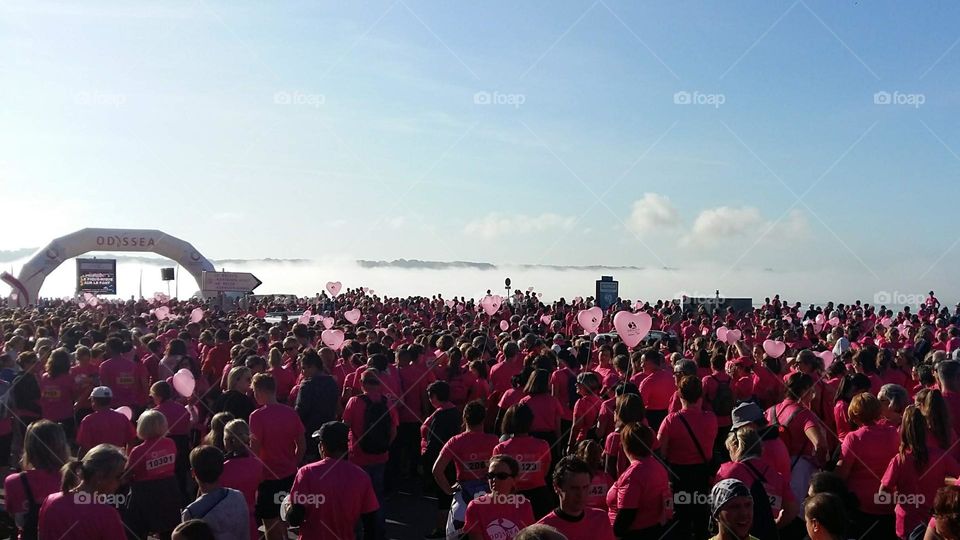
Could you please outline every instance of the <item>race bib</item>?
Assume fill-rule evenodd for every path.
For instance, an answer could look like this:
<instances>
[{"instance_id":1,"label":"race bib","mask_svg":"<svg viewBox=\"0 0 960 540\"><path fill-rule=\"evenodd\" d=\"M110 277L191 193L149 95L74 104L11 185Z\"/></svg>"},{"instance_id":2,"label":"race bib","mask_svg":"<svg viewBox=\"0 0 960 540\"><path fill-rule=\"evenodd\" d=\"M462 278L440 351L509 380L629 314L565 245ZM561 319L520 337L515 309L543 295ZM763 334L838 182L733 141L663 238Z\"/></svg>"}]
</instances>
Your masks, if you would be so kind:
<instances>
[{"instance_id":1,"label":"race bib","mask_svg":"<svg viewBox=\"0 0 960 540\"><path fill-rule=\"evenodd\" d=\"M519 464L521 473L531 473L540 471L540 462L538 461L528 462L524 461L520 461Z\"/></svg>"},{"instance_id":2,"label":"race bib","mask_svg":"<svg viewBox=\"0 0 960 540\"><path fill-rule=\"evenodd\" d=\"M482 471L487 469L488 465L487 461L470 461L465 463L467 470L473 472L478 471Z\"/></svg>"},{"instance_id":3,"label":"race bib","mask_svg":"<svg viewBox=\"0 0 960 540\"><path fill-rule=\"evenodd\" d=\"M148 471L158 469L175 463L175 454L168 454L153 458L146 461L146 467Z\"/></svg>"},{"instance_id":4,"label":"race bib","mask_svg":"<svg viewBox=\"0 0 960 540\"><path fill-rule=\"evenodd\" d=\"M131 374L126 373L120 374L117 378L117 384L124 386L132 386L135 382L135 377Z\"/></svg>"}]
</instances>

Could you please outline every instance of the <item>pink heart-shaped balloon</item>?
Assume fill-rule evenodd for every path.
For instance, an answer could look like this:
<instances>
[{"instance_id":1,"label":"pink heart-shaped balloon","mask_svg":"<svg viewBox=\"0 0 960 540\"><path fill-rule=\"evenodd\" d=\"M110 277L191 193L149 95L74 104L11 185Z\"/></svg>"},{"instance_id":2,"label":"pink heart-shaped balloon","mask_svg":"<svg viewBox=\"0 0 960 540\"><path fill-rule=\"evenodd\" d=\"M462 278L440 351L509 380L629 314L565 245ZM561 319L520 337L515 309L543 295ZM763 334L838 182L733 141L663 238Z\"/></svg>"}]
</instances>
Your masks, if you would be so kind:
<instances>
[{"instance_id":1,"label":"pink heart-shaped balloon","mask_svg":"<svg viewBox=\"0 0 960 540\"><path fill-rule=\"evenodd\" d=\"M455 304L456 303L452 300L446 300L445 302L445 306L448 308L452 308Z\"/></svg>"},{"instance_id":2,"label":"pink heart-shaped balloon","mask_svg":"<svg viewBox=\"0 0 960 540\"><path fill-rule=\"evenodd\" d=\"M830 326L835 327L840 325L840 319L837 317L832 317L827 321Z\"/></svg>"},{"instance_id":3,"label":"pink heart-shaped balloon","mask_svg":"<svg viewBox=\"0 0 960 540\"><path fill-rule=\"evenodd\" d=\"M625 344L630 348L634 347L641 342L643 338L647 336L652 326L652 319L646 312L633 313L626 311L620 311L613 318L614 327L618 335Z\"/></svg>"},{"instance_id":4,"label":"pink heart-shaped balloon","mask_svg":"<svg viewBox=\"0 0 960 540\"><path fill-rule=\"evenodd\" d=\"M506 331L508 330L510 326L509 322L505 320L501 320L499 326L502 331Z\"/></svg>"},{"instance_id":5,"label":"pink heart-shaped balloon","mask_svg":"<svg viewBox=\"0 0 960 540\"><path fill-rule=\"evenodd\" d=\"M731 345L741 339L742 335L741 331L737 329L732 329L727 331L726 336L726 343Z\"/></svg>"},{"instance_id":6,"label":"pink heart-shaped balloon","mask_svg":"<svg viewBox=\"0 0 960 540\"><path fill-rule=\"evenodd\" d=\"M538 292L537 295L538 298L542 298L543 294L542 292Z\"/></svg>"},{"instance_id":7,"label":"pink heart-shaped balloon","mask_svg":"<svg viewBox=\"0 0 960 540\"><path fill-rule=\"evenodd\" d=\"M530 286L532 287L528 287L527 291L529 292L533 292L534 291L534 287Z\"/></svg>"},{"instance_id":8,"label":"pink heart-shaped balloon","mask_svg":"<svg viewBox=\"0 0 960 540\"><path fill-rule=\"evenodd\" d=\"M344 318L350 322L350 323L355 325L360 319L361 315L361 311L355 308L354 309L344 312Z\"/></svg>"},{"instance_id":9,"label":"pink heart-shaped balloon","mask_svg":"<svg viewBox=\"0 0 960 540\"><path fill-rule=\"evenodd\" d=\"M361 292L364 294L366 294L368 291L367 287L361 287Z\"/></svg>"},{"instance_id":10,"label":"pink heart-shaped balloon","mask_svg":"<svg viewBox=\"0 0 960 540\"><path fill-rule=\"evenodd\" d=\"M716 336L719 342L726 342L726 337L728 330L725 326L720 326L716 331Z\"/></svg>"},{"instance_id":11,"label":"pink heart-shaped balloon","mask_svg":"<svg viewBox=\"0 0 960 540\"><path fill-rule=\"evenodd\" d=\"M99 299L95 296L91 295L86 301L86 305L90 307L97 307L99 304Z\"/></svg>"},{"instance_id":12,"label":"pink heart-shaped balloon","mask_svg":"<svg viewBox=\"0 0 960 540\"><path fill-rule=\"evenodd\" d=\"M825 366L829 366L832 362L834 358L833 351L826 350L815 354L823 360Z\"/></svg>"},{"instance_id":13,"label":"pink heart-shaped balloon","mask_svg":"<svg viewBox=\"0 0 960 540\"><path fill-rule=\"evenodd\" d=\"M123 414L128 420L132 420L133 413L131 408L127 406L121 406L113 411Z\"/></svg>"},{"instance_id":14,"label":"pink heart-shaped balloon","mask_svg":"<svg viewBox=\"0 0 960 540\"><path fill-rule=\"evenodd\" d=\"M823 325L826 321L826 319L825 315L821 313L821 314L816 315L815 320L815 322L821 325Z\"/></svg>"},{"instance_id":15,"label":"pink heart-shaped balloon","mask_svg":"<svg viewBox=\"0 0 960 540\"><path fill-rule=\"evenodd\" d=\"M302 314L298 319L298 323L306 325L310 324L312 313L310 310L307 310L302 313Z\"/></svg>"},{"instance_id":16,"label":"pink heart-shaped balloon","mask_svg":"<svg viewBox=\"0 0 960 540\"><path fill-rule=\"evenodd\" d=\"M579 311L577 315L577 320L581 327L588 333L595 333L599 328L603 315L603 311L598 307L595 306L589 309Z\"/></svg>"},{"instance_id":17,"label":"pink heart-shaped balloon","mask_svg":"<svg viewBox=\"0 0 960 540\"><path fill-rule=\"evenodd\" d=\"M583 300L584 299L580 296L575 296L573 300L577 304L581 303Z\"/></svg>"},{"instance_id":18,"label":"pink heart-shaped balloon","mask_svg":"<svg viewBox=\"0 0 960 540\"><path fill-rule=\"evenodd\" d=\"M195 379L189 369L184 368L175 373L173 377L173 385L176 391L183 397L188 397L192 395L195 388L196 383Z\"/></svg>"},{"instance_id":19,"label":"pink heart-shaped balloon","mask_svg":"<svg viewBox=\"0 0 960 540\"><path fill-rule=\"evenodd\" d=\"M544 315L540 317L540 321L545 325L549 325L552 321L552 317L549 315Z\"/></svg>"},{"instance_id":20,"label":"pink heart-shaped balloon","mask_svg":"<svg viewBox=\"0 0 960 540\"><path fill-rule=\"evenodd\" d=\"M329 329L333 327L335 323L335 319L331 317L322 317L321 322L325 329Z\"/></svg>"},{"instance_id":21,"label":"pink heart-shaped balloon","mask_svg":"<svg viewBox=\"0 0 960 540\"><path fill-rule=\"evenodd\" d=\"M166 306L162 306L155 309L153 315L159 320L165 320L170 314L170 308Z\"/></svg>"},{"instance_id":22,"label":"pink heart-shaped balloon","mask_svg":"<svg viewBox=\"0 0 960 540\"><path fill-rule=\"evenodd\" d=\"M891 326L893 321L889 318L888 317L884 317L884 318L880 320L880 324L885 327L888 328Z\"/></svg>"},{"instance_id":23,"label":"pink heart-shaped balloon","mask_svg":"<svg viewBox=\"0 0 960 540\"><path fill-rule=\"evenodd\" d=\"M768 340L763 341L763 348L766 354L772 358L778 358L784 354L786 350L786 346L783 341L775 340Z\"/></svg>"},{"instance_id":24,"label":"pink heart-shaped balloon","mask_svg":"<svg viewBox=\"0 0 960 540\"><path fill-rule=\"evenodd\" d=\"M194 323L198 323L204 318L204 312L202 308L196 308L191 311L190 318L190 322Z\"/></svg>"},{"instance_id":25,"label":"pink heart-shaped balloon","mask_svg":"<svg viewBox=\"0 0 960 540\"><path fill-rule=\"evenodd\" d=\"M336 282L327 282L325 287L328 292L333 296L338 295L342 288L342 283L338 281Z\"/></svg>"},{"instance_id":26,"label":"pink heart-shaped balloon","mask_svg":"<svg viewBox=\"0 0 960 540\"><path fill-rule=\"evenodd\" d=\"M344 341L344 332L338 329L326 329L321 334L321 340L326 346L339 351Z\"/></svg>"},{"instance_id":27,"label":"pink heart-shaped balloon","mask_svg":"<svg viewBox=\"0 0 960 540\"><path fill-rule=\"evenodd\" d=\"M499 310L502 304L502 298L498 295L487 295L481 300L480 305L484 311L488 316L491 316Z\"/></svg>"}]
</instances>

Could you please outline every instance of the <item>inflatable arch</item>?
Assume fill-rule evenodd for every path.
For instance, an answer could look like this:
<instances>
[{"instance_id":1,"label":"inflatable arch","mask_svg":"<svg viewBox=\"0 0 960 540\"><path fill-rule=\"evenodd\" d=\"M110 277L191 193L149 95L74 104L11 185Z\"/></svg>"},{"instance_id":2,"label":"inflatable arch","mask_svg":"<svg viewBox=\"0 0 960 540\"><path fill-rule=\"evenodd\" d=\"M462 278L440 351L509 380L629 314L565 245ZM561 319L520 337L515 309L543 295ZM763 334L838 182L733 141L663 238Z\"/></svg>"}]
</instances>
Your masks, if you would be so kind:
<instances>
[{"instance_id":1,"label":"inflatable arch","mask_svg":"<svg viewBox=\"0 0 960 540\"><path fill-rule=\"evenodd\" d=\"M198 284L202 284L202 272L207 271L211 272L215 271L214 265L189 243L157 230L87 228L53 240L46 246L38 250L22 268L18 278L13 278L8 274L3 277L13 288L10 297L11 303L21 306L34 305L39 297L40 289L46 277L65 261L91 251L152 252L169 258L177 262L195 278Z\"/></svg>"}]
</instances>

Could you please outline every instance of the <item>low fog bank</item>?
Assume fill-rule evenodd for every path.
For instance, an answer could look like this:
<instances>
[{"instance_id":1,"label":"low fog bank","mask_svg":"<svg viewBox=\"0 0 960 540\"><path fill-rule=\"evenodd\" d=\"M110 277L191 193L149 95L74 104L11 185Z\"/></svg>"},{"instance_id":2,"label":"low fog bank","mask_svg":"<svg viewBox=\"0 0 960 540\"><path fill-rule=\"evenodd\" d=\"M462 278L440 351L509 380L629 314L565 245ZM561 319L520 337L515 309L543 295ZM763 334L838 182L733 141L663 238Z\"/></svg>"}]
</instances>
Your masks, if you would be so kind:
<instances>
[{"instance_id":1,"label":"low fog bank","mask_svg":"<svg viewBox=\"0 0 960 540\"><path fill-rule=\"evenodd\" d=\"M438 263L407 261L403 263L371 264L367 261L331 258L323 260L230 260L215 263L218 270L252 272L264 283L255 291L259 294L281 293L305 296L322 291L326 281L341 281L346 288L367 287L379 295L400 296L441 294L445 297L460 296L477 299L488 291L504 294L504 278L511 277L513 289L526 290L532 286L547 302L560 297L589 296L594 294L596 281L602 275L611 275L620 283L620 296L634 300L653 301L681 296L713 296L717 288L723 297L752 297L755 303L778 292L785 300L822 304L829 300L851 302L858 299L870 303L881 302L891 306L910 305L922 300L934 280L894 280L884 284L872 277L826 269L818 271L779 271L771 269L730 269L724 266L699 265L695 268L670 269L629 267L562 267L477 263ZM126 258L118 257L118 297L129 298L142 292L145 296L167 291L167 283L160 280L160 268L176 264L162 259ZM48 277L41 292L43 297L65 297L74 293L76 279L74 262L69 260ZM178 283L170 282L170 292L185 298L199 289L191 275L181 269ZM945 306L957 301L957 287L936 290ZM3 266L16 275L24 259ZM7 295L10 288L0 282L0 294Z\"/></svg>"}]
</instances>

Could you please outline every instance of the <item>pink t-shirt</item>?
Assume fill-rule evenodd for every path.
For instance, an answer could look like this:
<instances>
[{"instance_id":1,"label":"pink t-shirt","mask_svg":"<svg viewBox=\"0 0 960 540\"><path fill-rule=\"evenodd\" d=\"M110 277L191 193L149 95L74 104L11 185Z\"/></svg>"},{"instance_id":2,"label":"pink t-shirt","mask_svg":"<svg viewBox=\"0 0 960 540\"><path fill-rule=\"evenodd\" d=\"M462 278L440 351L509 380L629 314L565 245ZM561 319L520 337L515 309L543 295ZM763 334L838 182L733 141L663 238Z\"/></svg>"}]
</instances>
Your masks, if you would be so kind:
<instances>
[{"instance_id":1,"label":"pink t-shirt","mask_svg":"<svg viewBox=\"0 0 960 540\"><path fill-rule=\"evenodd\" d=\"M846 436L841 445L841 468L848 470L847 483L848 487L859 499L861 512L877 515L890 513L890 509L876 503L874 496L879 491L880 481L891 459L897 454L899 446L899 436L896 428L881 423L862 427Z\"/></svg>"},{"instance_id":2,"label":"pink t-shirt","mask_svg":"<svg viewBox=\"0 0 960 540\"><path fill-rule=\"evenodd\" d=\"M168 425L168 434L173 435L186 435L190 433L190 415L186 408L182 405L172 400L168 400L155 407L156 410L164 415Z\"/></svg>"},{"instance_id":3,"label":"pink t-shirt","mask_svg":"<svg viewBox=\"0 0 960 540\"><path fill-rule=\"evenodd\" d=\"M149 439L131 450L128 461L127 468L130 480L134 482L153 480L170 477L174 474L176 457L176 444L172 439L165 437Z\"/></svg>"},{"instance_id":4,"label":"pink t-shirt","mask_svg":"<svg viewBox=\"0 0 960 540\"><path fill-rule=\"evenodd\" d=\"M109 444L123 448L137 440L136 433L132 423L122 414L109 409L104 409L90 414L83 418L78 429L77 442L81 448L88 450L99 444Z\"/></svg>"},{"instance_id":5,"label":"pink t-shirt","mask_svg":"<svg viewBox=\"0 0 960 540\"><path fill-rule=\"evenodd\" d=\"M456 470L456 477L459 482L484 479L487 471L489 459L493 454L493 450L499 443L499 438L495 435L479 432L465 432L456 435L446 442L439 454L440 458L448 458L454 463Z\"/></svg>"},{"instance_id":6,"label":"pink t-shirt","mask_svg":"<svg viewBox=\"0 0 960 540\"><path fill-rule=\"evenodd\" d=\"M545 476L551 462L551 452L549 444L545 441L526 435L519 435L498 444L493 451L493 455L508 455L514 457L520 464L520 473L516 483L516 488L519 492L546 485Z\"/></svg>"},{"instance_id":7,"label":"pink t-shirt","mask_svg":"<svg viewBox=\"0 0 960 540\"><path fill-rule=\"evenodd\" d=\"M265 405L251 413L249 422L251 436L251 440L257 440L260 445L258 454L264 463L264 478L272 480L285 478L291 476L297 471L298 465L297 446L304 435L305 429L296 411L289 406L277 403Z\"/></svg>"},{"instance_id":8,"label":"pink t-shirt","mask_svg":"<svg viewBox=\"0 0 960 540\"><path fill-rule=\"evenodd\" d=\"M493 391L501 393L505 392L511 388L511 380L513 376L521 373L523 368L522 362L507 361L496 364L491 368L489 377Z\"/></svg>"},{"instance_id":9,"label":"pink t-shirt","mask_svg":"<svg viewBox=\"0 0 960 540\"><path fill-rule=\"evenodd\" d=\"M659 524L664 514L668 520L672 513L672 494L669 484L667 470L655 456L648 456L632 463L620 476L607 493L607 500L609 522L613 524L619 509L637 509L637 514L630 528L634 530L644 529Z\"/></svg>"},{"instance_id":10,"label":"pink t-shirt","mask_svg":"<svg viewBox=\"0 0 960 540\"><path fill-rule=\"evenodd\" d=\"M399 407L399 421L420 424L424 421L423 408L427 394L426 389L435 379L432 372L422 364L416 363L398 369L404 406Z\"/></svg>"},{"instance_id":11,"label":"pink t-shirt","mask_svg":"<svg viewBox=\"0 0 960 540\"><path fill-rule=\"evenodd\" d=\"M674 377L668 370L660 369L650 375L643 380L639 386L639 391L647 410L653 411L662 410L668 410L670 400L676 389L676 385Z\"/></svg>"},{"instance_id":12,"label":"pink t-shirt","mask_svg":"<svg viewBox=\"0 0 960 540\"><path fill-rule=\"evenodd\" d=\"M258 524L255 515L255 504L257 490L263 479L263 464L257 457L233 457L225 460L223 471L220 478L221 487L236 489L243 494L248 507L249 518L251 527L251 538L257 538Z\"/></svg>"},{"instance_id":13,"label":"pink t-shirt","mask_svg":"<svg viewBox=\"0 0 960 540\"><path fill-rule=\"evenodd\" d=\"M661 447L667 444L667 454L665 458L668 463L679 465L701 464L711 459L714 441L718 430L717 419L713 412L700 409L687 409L680 412L668 414L660 426L658 440ZM686 420L694 434L699 445L699 449L688 431L681 418Z\"/></svg>"},{"instance_id":14,"label":"pink t-shirt","mask_svg":"<svg viewBox=\"0 0 960 540\"><path fill-rule=\"evenodd\" d=\"M557 399L561 406L563 411L562 419L569 421L572 419L573 411L569 405L570 401L573 396L569 396L570 390L569 380L572 376L575 380L577 374L567 367L560 367L551 374L550 379L551 393Z\"/></svg>"},{"instance_id":15,"label":"pink t-shirt","mask_svg":"<svg viewBox=\"0 0 960 540\"><path fill-rule=\"evenodd\" d=\"M786 446L790 456L810 456L813 452L813 447L806 434L806 430L819 427L817 417L807 408L789 398L767 410L767 419L772 425L778 421L782 425L786 424L786 429L781 432L781 438Z\"/></svg>"},{"instance_id":16,"label":"pink t-shirt","mask_svg":"<svg viewBox=\"0 0 960 540\"><path fill-rule=\"evenodd\" d=\"M387 463L389 453L377 454L369 454L363 451L359 443L360 437L366 430L364 419L367 406L361 396L354 396L348 401L343 413L343 420L350 428L349 439L350 461L359 466ZM397 408L390 408L390 420L393 426L397 427L399 423ZM381 400L381 395L369 394L370 401L375 402Z\"/></svg>"},{"instance_id":17,"label":"pink t-shirt","mask_svg":"<svg viewBox=\"0 0 960 540\"><path fill-rule=\"evenodd\" d=\"M75 400L77 396L74 378L67 372L54 378L45 372L39 379L41 397L40 401L43 418L56 422L68 419L73 417Z\"/></svg>"},{"instance_id":18,"label":"pink t-shirt","mask_svg":"<svg viewBox=\"0 0 960 540\"><path fill-rule=\"evenodd\" d=\"M715 483L723 479L734 478L740 480L749 488L760 478L750 467L751 465L763 479L763 485L770 502L771 508L775 517L782 508L785 501L793 501L795 498L791 489L790 478L785 478L772 467L760 459L755 458L742 462L727 462L722 464L717 473Z\"/></svg>"},{"instance_id":19,"label":"pink t-shirt","mask_svg":"<svg viewBox=\"0 0 960 540\"><path fill-rule=\"evenodd\" d=\"M28 470L25 474L35 501L41 505L47 496L60 490L61 479L59 470L52 471L38 470ZM12 515L28 512L28 502L24 492L23 482L20 477L21 473L14 473L7 476L4 482L5 506L7 512Z\"/></svg>"},{"instance_id":20,"label":"pink t-shirt","mask_svg":"<svg viewBox=\"0 0 960 540\"><path fill-rule=\"evenodd\" d=\"M760 459L769 465L783 477L789 479L791 478L791 460L788 452L783 442L779 437L774 439L762 441L763 447L762 454Z\"/></svg>"},{"instance_id":21,"label":"pink t-shirt","mask_svg":"<svg viewBox=\"0 0 960 540\"><path fill-rule=\"evenodd\" d=\"M292 368L284 368L286 367L275 368L271 367L267 371L275 378L276 386L277 396L288 396L295 385L297 375Z\"/></svg>"},{"instance_id":22,"label":"pink t-shirt","mask_svg":"<svg viewBox=\"0 0 960 540\"><path fill-rule=\"evenodd\" d=\"M318 462L304 466L298 471L290 493L292 503L302 504L306 510L304 521L300 528L299 539L337 540L354 537L356 527L362 515L376 511L379 507L378 502L369 477L363 469L343 459L325 458Z\"/></svg>"},{"instance_id":23,"label":"pink t-shirt","mask_svg":"<svg viewBox=\"0 0 960 540\"><path fill-rule=\"evenodd\" d=\"M137 401L140 390L137 373L137 364L126 358L112 358L103 362L99 368L100 383L111 388L113 395L111 405L114 407L138 405Z\"/></svg>"},{"instance_id":24,"label":"pink t-shirt","mask_svg":"<svg viewBox=\"0 0 960 540\"><path fill-rule=\"evenodd\" d=\"M114 507L94 501L90 502L83 500L85 498L89 500L92 495L56 492L50 495L42 505L39 516L39 540L120 540L126 538L126 530L118 512Z\"/></svg>"},{"instance_id":25,"label":"pink t-shirt","mask_svg":"<svg viewBox=\"0 0 960 540\"><path fill-rule=\"evenodd\" d=\"M499 494L499 498L505 498L504 502L499 502L497 495L485 494L470 502L466 510L464 525L462 530L464 537L474 530L480 530L483 540L512 540L522 529L535 522L532 507L529 501L524 500L519 504L511 497Z\"/></svg>"},{"instance_id":26,"label":"pink t-shirt","mask_svg":"<svg viewBox=\"0 0 960 540\"><path fill-rule=\"evenodd\" d=\"M581 398L575 403L573 416L574 420L573 433L574 441L579 442L586 438L588 431L596 425L600 410L601 401L599 397L590 394Z\"/></svg>"},{"instance_id":27,"label":"pink t-shirt","mask_svg":"<svg viewBox=\"0 0 960 540\"><path fill-rule=\"evenodd\" d=\"M522 398L519 403L527 405L533 413L533 422L531 428L531 432L554 432L560 430L560 420L563 414L563 409L558 400L549 394L540 394L536 395L529 395Z\"/></svg>"},{"instance_id":28,"label":"pink t-shirt","mask_svg":"<svg viewBox=\"0 0 960 540\"><path fill-rule=\"evenodd\" d=\"M960 394L952 392L944 389L942 392L943 397L946 402L954 432L960 433Z\"/></svg>"},{"instance_id":29,"label":"pink t-shirt","mask_svg":"<svg viewBox=\"0 0 960 540\"><path fill-rule=\"evenodd\" d=\"M70 368L70 374L74 379L74 384L76 389L77 403L77 407L81 409L87 409L91 408L91 404L89 395L99 380L99 368L91 363L83 365L76 365Z\"/></svg>"},{"instance_id":30,"label":"pink t-shirt","mask_svg":"<svg viewBox=\"0 0 960 540\"><path fill-rule=\"evenodd\" d=\"M903 538L914 528L925 521L930 516L937 490L944 485L944 478L960 476L960 464L950 455L938 448L930 447L927 462L923 467L918 468L912 452L903 455L897 454L891 459L883 476L881 485L886 487L888 493L898 493L895 510L897 535Z\"/></svg>"},{"instance_id":31,"label":"pink t-shirt","mask_svg":"<svg viewBox=\"0 0 960 540\"><path fill-rule=\"evenodd\" d=\"M610 475L600 469L592 475L586 502L586 505L591 508L595 508L603 511L604 518L607 519L607 510L606 495L614 481Z\"/></svg>"},{"instance_id":32,"label":"pink t-shirt","mask_svg":"<svg viewBox=\"0 0 960 540\"><path fill-rule=\"evenodd\" d=\"M588 507L584 509L584 514L575 521L571 521L558 515L556 511L550 512L537 523L552 526L562 533L569 539L614 540L612 525L605 511L594 508Z\"/></svg>"},{"instance_id":33,"label":"pink t-shirt","mask_svg":"<svg viewBox=\"0 0 960 540\"><path fill-rule=\"evenodd\" d=\"M712 403L716 396L721 384L725 384L729 386L731 394L734 392L734 382L730 376L724 373L715 372L702 378L703 396L703 408L709 410L713 410ZM731 415L718 416L718 426L725 427L731 425Z\"/></svg>"},{"instance_id":34,"label":"pink t-shirt","mask_svg":"<svg viewBox=\"0 0 960 540\"><path fill-rule=\"evenodd\" d=\"M842 400L840 400L835 403L833 410L834 419L838 438L841 442L850 431L851 428L848 417L848 411L849 403Z\"/></svg>"},{"instance_id":35,"label":"pink t-shirt","mask_svg":"<svg viewBox=\"0 0 960 540\"><path fill-rule=\"evenodd\" d=\"M504 410L520 402L525 396L522 390L518 388L511 388L504 392L499 401L498 406L500 409Z\"/></svg>"}]
</instances>

